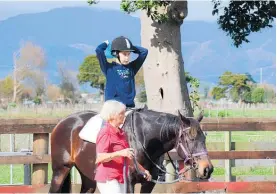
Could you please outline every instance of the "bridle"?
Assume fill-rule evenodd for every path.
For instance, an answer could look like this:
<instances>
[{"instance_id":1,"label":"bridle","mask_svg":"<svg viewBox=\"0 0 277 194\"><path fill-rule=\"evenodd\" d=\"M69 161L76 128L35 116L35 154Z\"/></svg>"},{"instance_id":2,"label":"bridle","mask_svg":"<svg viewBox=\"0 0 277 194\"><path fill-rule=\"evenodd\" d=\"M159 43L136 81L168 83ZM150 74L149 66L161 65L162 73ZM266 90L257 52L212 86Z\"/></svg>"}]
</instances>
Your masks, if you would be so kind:
<instances>
[{"instance_id":1,"label":"bridle","mask_svg":"<svg viewBox=\"0 0 277 194\"><path fill-rule=\"evenodd\" d=\"M202 152L192 154L194 153L189 149L187 138L185 138L186 131L190 130L192 128L190 127L182 127L182 128L179 132L175 147L176 151L177 151L179 147L180 147L184 154L185 158L181 158L184 159L184 163L187 163L190 159L191 161L190 166L185 168L183 172L178 172L177 168L171 158L168 152L167 153L168 156L170 161L174 168L175 172L174 174L168 172L162 169L159 165L154 162L148 154L146 149L144 145L139 141L137 141L137 140L134 129L133 121L133 117L134 111L132 111L131 114L131 127L132 133L134 137L135 142L139 142L143 149L144 154L145 154L150 162L158 169L165 173L170 174L177 177L175 180L167 182L160 181L152 179L151 182L157 183L160 184L166 184L173 183L181 181L194 181L199 179L197 178L192 179L188 179L185 177L185 173L191 170L197 171L196 170L198 169L198 165L193 165L196 164L195 159L196 158L203 155L207 155L207 151L206 150ZM137 165L136 153L134 159L133 157L135 168L137 172L137 173L144 176L145 174L146 173L140 171ZM187 148L186 150L184 146L183 145L184 142Z\"/></svg>"}]
</instances>

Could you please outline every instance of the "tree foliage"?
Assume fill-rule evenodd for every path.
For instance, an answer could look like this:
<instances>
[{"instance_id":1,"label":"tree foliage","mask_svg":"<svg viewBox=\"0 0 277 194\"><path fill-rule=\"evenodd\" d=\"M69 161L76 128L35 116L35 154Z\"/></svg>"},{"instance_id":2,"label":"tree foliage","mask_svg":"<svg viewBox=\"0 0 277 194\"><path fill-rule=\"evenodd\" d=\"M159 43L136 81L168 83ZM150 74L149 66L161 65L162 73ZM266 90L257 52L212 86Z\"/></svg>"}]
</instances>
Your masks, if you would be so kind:
<instances>
[{"instance_id":1,"label":"tree foliage","mask_svg":"<svg viewBox=\"0 0 277 194\"><path fill-rule=\"evenodd\" d=\"M255 103L264 103L265 101L265 90L262 88L258 87L254 89L252 93L252 102Z\"/></svg>"},{"instance_id":2,"label":"tree foliage","mask_svg":"<svg viewBox=\"0 0 277 194\"><path fill-rule=\"evenodd\" d=\"M229 71L227 71L223 73L223 75L219 77L219 82L218 86L213 88L212 93L213 97L217 100L221 99L226 97L226 92L229 92L229 95L233 101L237 102L240 100L245 101L247 102L251 100L251 94L248 93L251 92L251 88L253 84L255 82L251 76L250 74L235 74Z\"/></svg>"},{"instance_id":3,"label":"tree foliage","mask_svg":"<svg viewBox=\"0 0 277 194\"><path fill-rule=\"evenodd\" d=\"M228 96L235 102L241 101L245 103L255 103L274 102L275 99L271 97L275 96L275 90L270 87L266 85L261 85L257 84L250 74L246 73L247 74L233 74L232 72L226 71L228 72L223 73L223 75L219 77L219 82L218 86L214 87L212 90L212 95L215 100L218 100L222 98L226 98Z\"/></svg>"},{"instance_id":4,"label":"tree foliage","mask_svg":"<svg viewBox=\"0 0 277 194\"><path fill-rule=\"evenodd\" d=\"M32 82L36 85L38 93L40 93L43 91L42 86L40 83L44 81L44 77L41 76L40 71L46 64L46 57L45 52L42 47L33 43L29 41L25 42L24 41L19 50L15 51L13 54L13 70L14 68L13 75L13 83L14 81L13 88L14 86L13 93L13 102L15 102L18 95L22 92L22 88L20 88L24 81L28 80L32 80Z\"/></svg>"},{"instance_id":5,"label":"tree foliage","mask_svg":"<svg viewBox=\"0 0 277 194\"><path fill-rule=\"evenodd\" d=\"M0 97L7 98L11 98L13 93L13 80L11 76L8 76L2 80L0 80Z\"/></svg>"},{"instance_id":6,"label":"tree foliage","mask_svg":"<svg viewBox=\"0 0 277 194\"><path fill-rule=\"evenodd\" d=\"M199 107L198 102L199 104L200 97L198 89L199 89L200 83L198 79L190 75L189 72L185 72L185 76L187 84L190 86L191 90L190 94L189 95L192 105L192 106L193 112L197 106L198 107Z\"/></svg>"},{"instance_id":7,"label":"tree foliage","mask_svg":"<svg viewBox=\"0 0 277 194\"><path fill-rule=\"evenodd\" d=\"M57 101L61 96L61 88L60 88L56 85L48 85L48 87L46 89L46 94L49 100L53 101Z\"/></svg>"},{"instance_id":8,"label":"tree foliage","mask_svg":"<svg viewBox=\"0 0 277 194\"><path fill-rule=\"evenodd\" d=\"M258 32L267 27L272 27L273 22L276 17L276 5L275 1L268 0L264 1L239 1L231 0L227 6L222 6L223 1L219 0L212 0L214 6L211 15L218 15L217 23L220 27L232 40L234 45L237 47L241 46L243 42L248 43L249 41L247 37L254 32ZM168 22L170 19L174 21L181 21L177 19L179 17L183 19L186 18L184 14L177 16L173 5L176 2L172 1L155 1L151 0L149 1L139 0L135 1L131 0L122 0L121 2L120 9L128 13L136 12L138 10L146 10L148 17L153 18L151 19L160 23ZM99 1L93 0L87 0L90 5L97 3ZM165 12L158 11L163 7ZM219 12L223 9L223 13Z\"/></svg>"},{"instance_id":9,"label":"tree foliage","mask_svg":"<svg viewBox=\"0 0 277 194\"><path fill-rule=\"evenodd\" d=\"M211 93L214 99L217 100L222 99L220 98L225 98L226 97L225 92L226 92L226 88L218 87L219 86L213 88Z\"/></svg>"},{"instance_id":10,"label":"tree foliage","mask_svg":"<svg viewBox=\"0 0 277 194\"><path fill-rule=\"evenodd\" d=\"M78 80L80 84L83 84L89 82L92 87L99 88L102 86L100 85L104 85L106 80L100 68L99 62L96 56L97 55L90 55L86 57L83 62L80 66L79 69L79 73L77 76Z\"/></svg>"},{"instance_id":11,"label":"tree foliage","mask_svg":"<svg viewBox=\"0 0 277 194\"><path fill-rule=\"evenodd\" d=\"M239 1L231 0L227 7L221 6L223 1L213 0L214 5L214 9L213 7L212 15L218 14L221 9L225 10L223 14L219 16L217 22L222 30L227 33L228 36L230 36L235 46L238 47L244 42L248 43L250 41L246 38L253 32L258 32L265 28L270 27L276 17L276 6L275 1Z\"/></svg>"},{"instance_id":12,"label":"tree foliage","mask_svg":"<svg viewBox=\"0 0 277 194\"><path fill-rule=\"evenodd\" d=\"M138 101L142 103L148 102L147 101L147 97L146 92L147 91L143 90L138 94Z\"/></svg>"},{"instance_id":13,"label":"tree foliage","mask_svg":"<svg viewBox=\"0 0 277 194\"><path fill-rule=\"evenodd\" d=\"M69 70L65 69L65 67L60 64L59 67L59 71L61 79L61 82L59 86L60 88L61 94L63 95L64 99L66 102L70 102L72 104L77 101L78 97L79 97L78 94L77 88L75 86L71 77Z\"/></svg>"}]
</instances>

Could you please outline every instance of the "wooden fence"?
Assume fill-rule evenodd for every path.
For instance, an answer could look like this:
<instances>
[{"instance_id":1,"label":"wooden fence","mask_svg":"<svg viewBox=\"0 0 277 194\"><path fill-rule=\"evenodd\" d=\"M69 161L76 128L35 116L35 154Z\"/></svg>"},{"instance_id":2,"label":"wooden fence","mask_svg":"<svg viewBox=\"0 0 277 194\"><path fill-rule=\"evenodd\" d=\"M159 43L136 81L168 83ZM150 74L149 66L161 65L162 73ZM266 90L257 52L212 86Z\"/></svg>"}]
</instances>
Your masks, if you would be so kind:
<instances>
[{"instance_id":1,"label":"wooden fence","mask_svg":"<svg viewBox=\"0 0 277 194\"><path fill-rule=\"evenodd\" d=\"M243 193L252 192L276 192L276 181L270 182L265 181L263 182L230 182L231 170L230 160L241 159L276 159L276 150L264 151L230 151L232 143L230 138L232 131L276 131L276 123L275 119L269 119L253 118L249 119L243 118L241 119L237 118L215 119L210 118L202 120L202 129L205 131L214 131L225 132L225 151L209 151L210 158L215 160L226 160L225 165L227 166L225 176L226 174L226 182L204 182L184 183L180 183L174 184L175 190L179 192L196 192L208 190L224 189L227 192L245 192ZM0 134L33 134L33 155L19 156L10 156L0 157L0 164L33 164L32 173L32 186L47 184L48 163L52 162L49 152L49 135L59 120L55 119L2 119L0 122ZM174 150L169 153L173 160L181 160Z\"/></svg>"}]
</instances>

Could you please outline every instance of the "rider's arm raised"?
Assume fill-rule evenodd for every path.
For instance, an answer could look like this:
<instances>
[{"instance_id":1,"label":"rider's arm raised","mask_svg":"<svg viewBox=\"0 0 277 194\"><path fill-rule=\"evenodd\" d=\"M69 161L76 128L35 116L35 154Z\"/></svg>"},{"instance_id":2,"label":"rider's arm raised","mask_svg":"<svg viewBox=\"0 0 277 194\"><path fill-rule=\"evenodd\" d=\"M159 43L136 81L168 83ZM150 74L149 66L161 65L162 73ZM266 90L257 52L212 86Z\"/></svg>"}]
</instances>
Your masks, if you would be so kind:
<instances>
[{"instance_id":1,"label":"rider's arm raised","mask_svg":"<svg viewBox=\"0 0 277 194\"><path fill-rule=\"evenodd\" d=\"M96 51L95 49L96 55L97 56L100 66L100 67L105 76L106 76L107 69L109 64L105 55L105 51L107 48L109 43L107 42L109 41L106 41L97 46Z\"/></svg>"},{"instance_id":2,"label":"rider's arm raised","mask_svg":"<svg viewBox=\"0 0 277 194\"><path fill-rule=\"evenodd\" d=\"M145 48L138 46L134 46L135 51L133 52L139 55L138 56L137 59L131 62L130 65L134 70L134 73L137 74L137 73L142 66L148 54L148 50Z\"/></svg>"}]
</instances>

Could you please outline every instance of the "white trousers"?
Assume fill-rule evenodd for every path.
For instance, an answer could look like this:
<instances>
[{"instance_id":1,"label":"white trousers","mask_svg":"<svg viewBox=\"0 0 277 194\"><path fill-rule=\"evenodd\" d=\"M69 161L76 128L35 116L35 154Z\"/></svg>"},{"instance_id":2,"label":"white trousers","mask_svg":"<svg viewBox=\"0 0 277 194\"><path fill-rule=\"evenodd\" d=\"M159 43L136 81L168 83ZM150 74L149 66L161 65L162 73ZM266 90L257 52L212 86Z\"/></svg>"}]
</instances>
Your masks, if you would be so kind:
<instances>
[{"instance_id":1,"label":"white trousers","mask_svg":"<svg viewBox=\"0 0 277 194\"><path fill-rule=\"evenodd\" d=\"M103 194L125 194L124 188L124 184L119 183L117 180L111 180L109 181L104 182L106 183L101 182L97 182L97 187L100 193Z\"/></svg>"}]
</instances>

